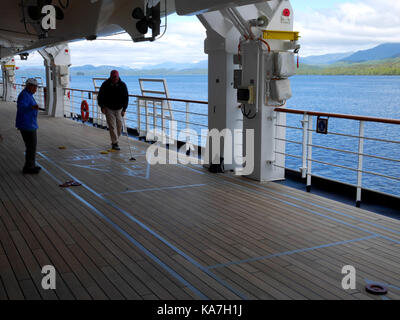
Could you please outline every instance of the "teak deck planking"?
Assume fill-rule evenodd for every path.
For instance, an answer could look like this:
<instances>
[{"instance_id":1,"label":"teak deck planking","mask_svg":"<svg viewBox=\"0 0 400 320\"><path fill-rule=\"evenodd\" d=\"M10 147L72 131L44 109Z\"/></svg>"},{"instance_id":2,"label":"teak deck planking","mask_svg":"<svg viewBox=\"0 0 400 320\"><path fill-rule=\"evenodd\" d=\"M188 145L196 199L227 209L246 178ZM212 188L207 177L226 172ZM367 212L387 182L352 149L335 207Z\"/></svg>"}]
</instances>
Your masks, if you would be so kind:
<instances>
[{"instance_id":1,"label":"teak deck planking","mask_svg":"<svg viewBox=\"0 0 400 320\"><path fill-rule=\"evenodd\" d=\"M110 148L108 132L69 120L40 116L38 136L38 163L44 168L38 176L22 176L24 157L23 141L15 127L15 104L0 103L0 131L5 139L0 146L0 299L176 299L181 300L206 298L215 299L382 299L363 290L368 280L389 284L388 299L400 299L400 221L274 183L262 184L227 174L212 175L199 166L158 165L149 167L145 158L147 143L131 140L137 162L131 162L125 136L121 141L122 151L103 156L99 152ZM57 290L44 291L41 287L43 265L54 265L57 271ZM357 271L357 290L343 290L341 268L346 265L354 265ZM79 179L85 185L63 190L57 185L73 178ZM58 146L66 146L67 150L59 150Z\"/></svg>"}]
</instances>

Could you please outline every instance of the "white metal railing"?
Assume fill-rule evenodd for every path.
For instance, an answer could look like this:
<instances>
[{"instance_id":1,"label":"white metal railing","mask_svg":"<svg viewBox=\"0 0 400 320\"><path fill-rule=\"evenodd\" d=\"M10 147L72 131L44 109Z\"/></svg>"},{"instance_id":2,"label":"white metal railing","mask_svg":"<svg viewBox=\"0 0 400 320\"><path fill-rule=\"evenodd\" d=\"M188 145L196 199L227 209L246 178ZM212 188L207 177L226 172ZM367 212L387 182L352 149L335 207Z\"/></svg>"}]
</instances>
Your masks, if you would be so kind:
<instances>
[{"instance_id":1,"label":"white metal railing","mask_svg":"<svg viewBox=\"0 0 400 320\"><path fill-rule=\"evenodd\" d=\"M400 139L386 139L387 133L381 137L377 135L369 135L366 126L371 123L382 124L395 127L392 133L400 138L400 120L313 112L279 108L275 112L301 117L299 127L292 121L288 121L286 125L277 124L275 128L282 127L297 133L295 134L286 133L286 137L277 137L276 140L287 143L286 152L277 152L277 154L286 156L287 162L284 167L276 166L281 168L294 170L288 165L289 159L297 161L301 175L306 181L307 189L310 190L312 183L312 177L320 177L324 179L342 183L355 187L357 191L356 198L357 204L361 204L362 190L371 190L400 198ZM158 129L170 133L171 119L165 111L162 104L171 103L171 112L174 112L174 120L178 125L177 130L192 129L197 133L197 137L204 138L201 134L201 129L208 129L208 102L201 101L134 95L129 95L129 104L126 118L128 127L136 130L139 135L151 140L151 133ZM81 104L84 99L88 102L91 121L93 125L105 127L106 122L105 118L97 104L98 91L64 88L64 116L79 119L81 115ZM314 129L316 117L326 117L330 119L345 119L353 123L349 126L350 131L344 132L334 126L326 135L318 135ZM369 186L365 183L372 179L376 181L380 179L392 181L388 188L385 183L379 182L379 187ZM36 99L40 106L44 107L44 87L39 87ZM389 170L385 170L386 165L381 163L389 163L393 166ZM24 85L16 85L18 93L23 89ZM373 147L366 150L368 144L374 143ZM297 146L300 150L296 150L288 146ZM343 154L347 156L352 160L343 158ZM320 168L327 167L330 169L325 171ZM394 182L396 187L390 187ZM374 166L369 165L372 160ZM204 147L200 144L203 139L197 145ZM342 180L339 176L346 177ZM383 154L379 152L386 150ZM352 165L347 164L352 161Z\"/></svg>"},{"instance_id":2,"label":"white metal railing","mask_svg":"<svg viewBox=\"0 0 400 320\"><path fill-rule=\"evenodd\" d=\"M300 126L280 125L275 126L295 130L297 134L293 133L289 136L298 137L298 140L287 138L275 138L279 140L284 141L289 145L301 147L301 154L294 154L295 147L287 147L285 153L278 153L301 162L300 171L307 184L307 190L310 191L312 183L312 177L321 177L328 180L343 182L357 189L356 198L357 206L361 203L362 189L368 189L400 198L400 139L395 140L366 136L366 124L374 123L375 125L379 123L395 127L391 131L396 136L396 132L400 133L400 120L336 114L312 112L278 108L276 112L302 116L300 120ZM330 119L346 119L355 123L349 126L351 133L330 131L326 134L318 134L314 128L316 117L324 117ZM313 167L317 165L331 167L330 172L337 172L332 175L340 175L346 179L331 178L328 176L314 173ZM380 188L365 187L366 175L374 177L375 182L379 177L389 181L386 188L382 182ZM371 159L376 161L373 169L367 170L366 166ZM373 154L365 150L366 142L370 143L369 149L378 153ZM391 164L390 170L386 170L387 162ZM354 162L352 166L340 162ZM354 177L349 177L348 172L353 173ZM331 139L339 136L340 140ZM342 156L347 155L347 159ZM343 142L344 138L348 140ZM335 143L342 146L336 146ZM354 179L353 183L349 182Z\"/></svg>"},{"instance_id":3,"label":"white metal railing","mask_svg":"<svg viewBox=\"0 0 400 320\"><path fill-rule=\"evenodd\" d=\"M129 95L129 102L126 114L127 124L128 127L137 131L139 135L149 140L153 139L152 135L157 129L170 134L175 135L171 130L171 121L175 121L177 125L176 129L178 132L184 129L194 130L198 137L202 137L201 133L201 129L207 129L208 117L208 103L203 101L190 100L134 95ZM94 125L105 127L106 123L105 117L98 106L97 101L98 91L65 88L64 105L64 114L66 117L77 118L81 118L81 104L84 99L89 103L90 117ZM171 117L172 111L175 116ZM166 107L167 103L171 107Z\"/></svg>"}]
</instances>

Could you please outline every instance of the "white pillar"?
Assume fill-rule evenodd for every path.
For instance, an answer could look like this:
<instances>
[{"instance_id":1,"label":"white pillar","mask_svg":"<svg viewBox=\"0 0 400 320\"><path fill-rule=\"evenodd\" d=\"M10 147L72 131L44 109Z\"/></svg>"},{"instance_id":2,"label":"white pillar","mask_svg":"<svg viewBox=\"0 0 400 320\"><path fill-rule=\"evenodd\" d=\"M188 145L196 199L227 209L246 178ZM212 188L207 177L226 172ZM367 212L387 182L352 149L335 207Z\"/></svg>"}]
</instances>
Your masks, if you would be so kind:
<instances>
[{"instance_id":1,"label":"white pillar","mask_svg":"<svg viewBox=\"0 0 400 320\"><path fill-rule=\"evenodd\" d=\"M46 75L47 97L46 108L48 111L48 115L55 117L64 117L64 88L69 87L69 68L71 64L70 50L67 44L62 44L52 47L44 48L39 51L43 58L46 69Z\"/></svg>"},{"instance_id":2,"label":"white pillar","mask_svg":"<svg viewBox=\"0 0 400 320\"><path fill-rule=\"evenodd\" d=\"M1 60L1 67L3 78L3 100L11 102L11 101L15 102L16 101L15 74L15 59L13 58L6 58Z\"/></svg>"},{"instance_id":3,"label":"white pillar","mask_svg":"<svg viewBox=\"0 0 400 320\"><path fill-rule=\"evenodd\" d=\"M51 111L53 107L53 102L54 94L52 94L53 90L53 84L52 77L53 77L52 73L51 62L51 58L47 55L45 55L41 53L44 60L45 74L46 82L44 90L45 89L46 90L45 109L47 114L51 114Z\"/></svg>"},{"instance_id":4,"label":"white pillar","mask_svg":"<svg viewBox=\"0 0 400 320\"><path fill-rule=\"evenodd\" d=\"M209 57L209 129L217 129L221 131L225 129L241 129L243 139L242 143L237 143L236 147L241 145L239 155L254 160L254 171L248 175L247 165L242 174L246 174L249 178L260 181L271 181L284 179L285 169L285 144L283 140L286 134L285 129L277 125L286 125L286 116L277 114L274 110L277 105L281 106L290 94L286 94L284 99L280 98L271 105L271 97L269 87L269 81L275 78L274 59L271 54L267 60L268 51L266 45L260 39L263 35L262 30L268 30L293 31L293 11L289 0L273 0L251 5L241 6L231 9L227 3L219 11L208 12L197 16L207 30L207 39L205 43L205 51ZM243 111L248 117L243 116L238 106L237 91L233 88L235 64L232 57L238 53L238 47L241 40L242 70L240 89L244 93L241 100L245 106ZM271 53L287 51L297 49L297 43L293 41L288 41L281 35L273 40L268 40ZM247 154L246 143L247 132L254 132L254 152ZM250 100L243 102L248 88L248 93L254 92L254 101ZM221 152L222 157L228 158L226 143ZM226 169L237 169L240 173L240 166L233 165L225 165ZM234 160L237 154L232 154Z\"/></svg>"},{"instance_id":5,"label":"white pillar","mask_svg":"<svg viewBox=\"0 0 400 320\"><path fill-rule=\"evenodd\" d=\"M217 129L221 132L226 129L232 131L232 137L234 137L234 130L242 130L242 115L238 105L236 96L237 92L233 85L234 74L233 53L228 52L227 44L227 40L212 30L207 30L207 38L205 42L205 51L208 55L208 68L209 72L208 85L208 99L209 103L208 108L208 124L209 130ZM233 145L239 141L232 138L232 144L227 146L228 141L224 141L224 145L221 144L221 149L220 151L221 157L225 159L225 170L233 170L241 166L235 163L235 159L234 155L226 155L225 150L230 150L238 152L241 156L241 149ZM232 163L226 163L227 156L233 159ZM214 159L209 159L210 164ZM240 139L238 144L241 145ZM210 151L210 158L212 153Z\"/></svg>"}]
</instances>

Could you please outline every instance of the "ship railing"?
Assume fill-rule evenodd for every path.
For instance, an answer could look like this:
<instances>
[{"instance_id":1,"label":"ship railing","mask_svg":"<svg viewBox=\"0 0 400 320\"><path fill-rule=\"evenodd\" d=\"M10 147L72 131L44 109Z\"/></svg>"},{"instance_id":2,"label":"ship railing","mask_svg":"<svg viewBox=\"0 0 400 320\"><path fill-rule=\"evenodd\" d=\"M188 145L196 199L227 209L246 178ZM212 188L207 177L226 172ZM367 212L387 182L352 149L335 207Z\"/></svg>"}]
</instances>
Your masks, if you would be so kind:
<instances>
[{"instance_id":1,"label":"ship railing","mask_svg":"<svg viewBox=\"0 0 400 320\"><path fill-rule=\"evenodd\" d=\"M37 91L34 98L38 105L40 109L45 109L45 105L46 93L45 95L46 88L45 86L39 85L37 89ZM20 93L20 92L24 90L26 86L25 84L15 84L17 83L13 84L16 96L14 98L15 102L16 101L18 96Z\"/></svg>"},{"instance_id":2,"label":"ship railing","mask_svg":"<svg viewBox=\"0 0 400 320\"><path fill-rule=\"evenodd\" d=\"M127 127L136 131L140 137L145 137L147 141L157 140L155 133L159 135L164 134L169 137L177 137L183 129L187 133L189 129L194 136L192 140L189 134L185 134L187 140L196 142L194 139L198 138L197 145L201 146L201 141L205 141L207 135L202 133L202 129L208 129L208 102L202 101L136 95L129 95L129 102L126 114L126 119ZM98 91L65 88L64 103L64 116L76 119L81 119L81 106L83 99L89 103L90 117L95 126L103 127L107 126L105 117L97 103ZM175 114L174 118L171 117L171 112L167 112L166 104L172 105L170 110Z\"/></svg>"},{"instance_id":3,"label":"ship railing","mask_svg":"<svg viewBox=\"0 0 400 320\"><path fill-rule=\"evenodd\" d=\"M276 125L276 130L280 127L286 128L286 138L274 138L278 141L286 143L286 153L276 152L285 156L287 162L289 158L298 159L293 162L299 163L300 168L298 169L306 183L307 191L311 191L312 177L343 183L356 188L356 202L358 207L361 203L362 197L362 190L369 190L388 195L392 197L400 198L396 191L392 191L390 186L400 182L400 135L396 135L398 139L387 139L388 132L393 134L400 133L400 120L328 113L280 108L274 110L279 114L290 115L300 117L299 125ZM385 131L382 138L369 136L366 126L371 124L382 127L381 132ZM369 179L380 180L378 188L364 186L366 175ZM322 167L331 167L329 172L341 170L341 176L346 175L345 179L334 178ZM343 125L343 119L350 121L345 132L341 129ZM329 119L329 127L333 127L334 131L326 130L326 119ZM319 173L313 173L313 166L317 166L321 169ZM297 146L299 152L287 153L290 149L295 150ZM322 122L322 128L318 133L316 127ZM386 150L386 154L382 155L382 150ZM386 171L395 173L391 175ZM288 169L287 163L284 169ZM288 145L294 146L289 149Z\"/></svg>"},{"instance_id":4,"label":"ship railing","mask_svg":"<svg viewBox=\"0 0 400 320\"><path fill-rule=\"evenodd\" d=\"M287 134L283 137L276 137L277 142L286 143L285 153L276 151L276 155L285 155L286 163L283 167L275 163L275 167L299 171L305 180L307 189L311 189L313 177L336 182L356 188L356 198L357 204L361 203L362 190L368 190L389 195L400 199L398 192L392 192L389 186L400 182L400 140L388 139L386 134L381 137L374 135L369 135L368 127L371 123L394 126L394 130L383 128L389 132L397 132L400 138L400 120L366 117L350 115L315 112L282 108L275 109L277 116L294 116L301 117L298 125L291 126L289 121L286 125L276 125L277 130L281 127L285 128ZM171 120L167 113L163 112L163 104L170 102L178 125L176 129L180 132L184 129L190 129L197 133L196 138L203 139L196 145L204 147L201 142L206 141L207 136L200 131L208 128L208 102L202 101L134 95L130 95L126 119L128 128L135 130L136 134L151 141L156 129L173 134L169 129ZM86 100L90 107L90 116L95 126L106 127L106 120L97 104L98 91L65 88L65 117L80 119L81 101ZM326 135L316 133L314 127L318 118L330 118L329 127L336 130L328 130ZM334 122L339 119L352 122L345 130L340 129L342 125ZM372 178L379 181L377 188L369 185ZM393 150L393 154L381 154L380 150ZM291 145L297 146L299 150L291 152ZM295 159L297 165L294 169L290 162ZM329 170L320 170L320 167L329 168ZM343 175L347 178L342 179Z\"/></svg>"}]
</instances>

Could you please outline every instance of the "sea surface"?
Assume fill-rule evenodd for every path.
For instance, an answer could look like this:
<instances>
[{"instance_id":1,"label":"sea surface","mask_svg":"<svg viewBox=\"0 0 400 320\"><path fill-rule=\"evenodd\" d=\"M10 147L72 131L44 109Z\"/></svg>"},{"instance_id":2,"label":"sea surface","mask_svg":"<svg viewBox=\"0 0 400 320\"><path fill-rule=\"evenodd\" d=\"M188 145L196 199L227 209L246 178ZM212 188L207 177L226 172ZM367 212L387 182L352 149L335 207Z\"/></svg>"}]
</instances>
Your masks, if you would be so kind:
<instances>
[{"instance_id":1,"label":"sea surface","mask_svg":"<svg viewBox=\"0 0 400 320\"><path fill-rule=\"evenodd\" d=\"M400 77L392 76L296 76L291 78L293 98L288 101L287 107L293 109L378 117L400 119ZM358 152L359 142L358 138L313 133L313 145L346 150L348 153L339 152L313 147L313 159L322 162L332 163L338 166L348 167L354 170L329 166L315 161L312 165L312 172L317 175L355 185L357 180L358 155L351 152ZM363 174L363 188L371 189L390 194L400 196L400 143L393 143L370 140L364 140L364 154L371 155L376 157L363 157L363 170L381 175L377 176L366 173ZM166 79L170 98L207 101L208 97L207 86L207 76L198 75L160 76L145 77ZM365 123L365 136L376 139L400 141L400 125L394 125L374 123ZM328 124L329 132L350 135L358 137L359 132L359 121L330 118ZM88 89L93 91L94 85L91 77L79 76L71 76L71 88ZM140 95L139 76L129 76L121 78L127 83L130 94ZM200 132L202 125L207 126L207 116L191 115L190 121L200 125L191 127ZM287 129L287 139L302 142L302 130ZM302 115L287 115L287 122L288 126L301 127ZM301 145L287 143L286 152L292 155L301 156L302 149ZM301 167L301 159L286 157L286 167L297 170ZM202 114L207 114L207 105L191 104L189 111ZM179 121L178 130L184 127L185 113L175 112L174 117ZM174 103L173 109L184 111L187 106L183 103ZM146 87L153 90L160 90L162 85L155 85ZM131 117L128 126L136 127L136 120ZM135 101L131 99L130 111L135 111ZM379 158L391 158L397 161L384 160ZM382 176L392 176L399 180L391 179ZM316 123L314 118L313 128L315 129Z\"/></svg>"}]
</instances>

